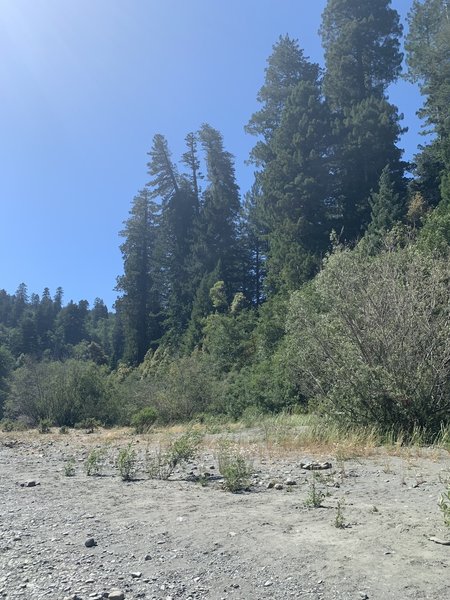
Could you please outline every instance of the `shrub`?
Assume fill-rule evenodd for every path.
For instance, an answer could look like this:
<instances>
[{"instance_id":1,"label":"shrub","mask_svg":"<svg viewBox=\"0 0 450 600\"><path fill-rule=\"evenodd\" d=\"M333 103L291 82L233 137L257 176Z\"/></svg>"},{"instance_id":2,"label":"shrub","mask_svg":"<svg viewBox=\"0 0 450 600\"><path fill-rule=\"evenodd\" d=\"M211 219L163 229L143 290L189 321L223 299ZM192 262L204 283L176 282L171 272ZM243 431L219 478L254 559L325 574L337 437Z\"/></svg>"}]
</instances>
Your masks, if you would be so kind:
<instances>
[{"instance_id":1,"label":"shrub","mask_svg":"<svg viewBox=\"0 0 450 600\"><path fill-rule=\"evenodd\" d=\"M131 442L127 447L120 449L117 460L117 467L120 475L123 481L132 481L135 477L136 474L137 460L136 452L133 448Z\"/></svg>"},{"instance_id":2,"label":"shrub","mask_svg":"<svg viewBox=\"0 0 450 600\"><path fill-rule=\"evenodd\" d=\"M357 251L339 250L328 259L323 270L312 283L292 296L287 327L288 333L286 359L290 364L300 391L333 420L344 424L377 425L383 430L404 431L407 435L420 428L434 436L449 420L448 405L450 397L450 305L448 301L449 260L419 253L415 248L408 247L394 252L386 252L374 257L368 257Z\"/></svg>"},{"instance_id":3,"label":"shrub","mask_svg":"<svg viewBox=\"0 0 450 600\"><path fill-rule=\"evenodd\" d=\"M148 476L152 478L167 480L172 474L176 467L182 463L193 459L197 455L199 446L204 436L200 432L190 429L175 440L165 449L159 447L156 452L152 455L148 453L146 459Z\"/></svg>"},{"instance_id":4,"label":"shrub","mask_svg":"<svg viewBox=\"0 0 450 600\"><path fill-rule=\"evenodd\" d=\"M64 466L64 473L66 477L71 477L75 476L75 462L74 458L70 458L66 463Z\"/></svg>"},{"instance_id":5,"label":"shrub","mask_svg":"<svg viewBox=\"0 0 450 600\"><path fill-rule=\"evenodd\" d=\"M102 448L98 448L92 450L89 454L86 461L85 468L87 476L98 476L101 474L106 454L106 449Z\"/></svg>"},{"instance_id":6,"label":"shrub","mask_svg":"<svg viewBox=\"0 0 450 600\"><path fill-rule=\"evenodd\" d=\"M245 490L249 487L250 466L243 455L238 451L233 449L227 444L223 444L219 450L218 459L219 471L224 479L223 484L224 489L233 493Z\"/></svg>"},{"instance_id":7,"label":"shrub","mask_svg":"<svg viewBox=\"0 0 450 600\"><path fill-rule=\"evenodd\" d=\"M50 433L52 425L52 421L48 418L44 418L39 421L38 428L39 433L43 434L47 434Z\"/></svg>"},{"instance_id":8,"label":"shrub","mask_svg":"<svg viewBox=\"0 0 450 600\"><path fill-rule=\"evenodd\" d=\"M315 472L312 478L310 481L308 495L305 501L305 506L311 508L319 508L322 506L322 502L325 497L325 494L319 486L319 478Z\"/></svg>"},{"instance_id":9,"label":"shrub","mask_svg":"<svg viewBox=\"0 0 450 600\"><path fill-rule=\"evenodd\" d=\"M10 390L7 398L5 411L8 417L16 418L20 416L27 416L34 424L45 418L49 418L58 426L72 426L76 423L88 418L94 418L106 424L114 424L118 419L118 396L116 387L106 368L93 363L71 359L64 362L36 362L27 358L23 365L15 370L11 378Z\"/></svg>"},{"instance_id":10,"label":"shrub","mask_svg":"<svg viewBox=\"0 0 450 600\"><path fill-rule=\"evenodd\" d=\"M439 502L439 506L443 514L444 522L446 526L450 527L450 485L447 490L441 495Z\"/></svg>"},{"instance_id":11,"label":"shrub","mask_svg":"<svg viewBox=\"0 0 450 600\"><path fill-rule=\"evenodd\" d=\"M134 428L136 433L139 434L145 433L149 431L156 421L158 416L157 411L152 407L146 407L134 414L131 420L131 424Z\"/></svg>"}]
</instances>

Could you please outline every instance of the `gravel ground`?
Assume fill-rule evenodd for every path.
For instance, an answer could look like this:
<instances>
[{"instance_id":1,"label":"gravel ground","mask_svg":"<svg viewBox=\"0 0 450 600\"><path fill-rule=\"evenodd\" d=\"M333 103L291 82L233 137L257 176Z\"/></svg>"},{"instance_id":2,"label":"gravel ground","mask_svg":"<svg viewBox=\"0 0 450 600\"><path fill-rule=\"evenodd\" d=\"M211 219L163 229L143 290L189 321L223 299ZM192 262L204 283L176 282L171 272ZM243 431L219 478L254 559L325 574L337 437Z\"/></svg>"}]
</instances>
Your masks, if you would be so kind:
<instances>
[{"instance_id":1,"label":"gravel ground","mask_svg":"<svg viewBox=\"0 0 450 600\"><path fill-rule=\"evenodd\" d=\"M0 433L0 596L9 599L131 599L140 598L169 600L295 598L310 600L450 599L450 547L429 539L446 542L450 537L436 501L450 480L449 452L422 451L419 456L389 456L381 451L370 458L337 462L334 456L312 457L301 451L284 455L259 449L252 458L253 472L250 490L235 495L223 490L215 452L208 446L200 458L174 473L169 481L148 480L143 469L145 440L138 437L107 440L105 432L87 436L74 431L67 435L41 435L35 433ZM131 438L137 450L141 466L137 481L123 482L113 465L119 448L126 445ZM88 477L83 466L92 447L104 447L108 440L107 458L102 476ZM301 466L311 460L330 461L333 467L315 473ZM320 508L308 508L304 503L311 498L313 480L318 493L324 494ZM75 476L66 477L64 467L72 456L75 462ZM206 470L210 475L208 484L203 487L194 479ZM342 529L335 527L340 504ZM85 547L87 539L93 538L95 546Z\"/></svg>"}]
</instances>

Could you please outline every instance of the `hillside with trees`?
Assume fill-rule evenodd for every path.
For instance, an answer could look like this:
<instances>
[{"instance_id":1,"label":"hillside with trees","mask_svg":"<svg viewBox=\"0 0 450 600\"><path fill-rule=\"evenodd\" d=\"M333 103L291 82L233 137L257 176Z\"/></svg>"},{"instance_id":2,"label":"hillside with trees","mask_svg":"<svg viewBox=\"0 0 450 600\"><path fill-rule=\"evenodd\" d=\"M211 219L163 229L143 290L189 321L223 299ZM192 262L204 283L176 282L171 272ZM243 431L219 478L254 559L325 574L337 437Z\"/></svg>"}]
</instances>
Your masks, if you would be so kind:
<instances>
[{"instance_id":1,"label":"hillside with trees","mask_svg":"<svg viewBox=\"0 0 450 600\"><path fill-rule=\"evenodd\" d=\"M194 132L179 132L185 139L185 154L175 159L162 132L154 135L147 157L148 180L134 198L120 234L123 271L115 283L118 296L112 313L99 298L91 308L85 300L63 304L63 290L30 295L23 283L12 296L0 290L0 419L32 425L45 418L62 427L93 417L106 425L127 424L140 409L152 406L162 423L216 415L238 418L246 411L314 411L345 426L375 426L384 431L411 433L419 427L430 440L450 423L450 3L446 0L413 0L408 17L408 33L404 39L399 15L388 0L328 0L320 30L325 59L323 68L309 60L298 41L286 35L278 38L267 61L264 83L257 93L259 109L249 117L246 132L256 140L248 161L255 174L251 190L243 194L236 180L234 159L220 131L205 122ZM418 85L424 100L421 115L430 142L418 148L413 164L403 160L401 109L390 102L387 88L402 76Z\"/></svg>"}]
</instances>

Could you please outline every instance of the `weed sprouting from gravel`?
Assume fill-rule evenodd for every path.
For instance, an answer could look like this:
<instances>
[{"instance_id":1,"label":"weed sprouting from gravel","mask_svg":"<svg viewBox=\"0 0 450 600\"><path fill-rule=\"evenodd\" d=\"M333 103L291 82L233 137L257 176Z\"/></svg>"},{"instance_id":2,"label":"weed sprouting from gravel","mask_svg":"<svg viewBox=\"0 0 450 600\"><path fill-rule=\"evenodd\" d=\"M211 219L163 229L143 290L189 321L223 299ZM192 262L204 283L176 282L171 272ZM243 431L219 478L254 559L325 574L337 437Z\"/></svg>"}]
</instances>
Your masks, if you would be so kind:
<instances>
[{"instance_id":1,"label":"weed sprouting from gravel","mask_svg":"<svg viewBox=\"0 0 450 600\"><path fill-rule=\"evenodd\" d=\"M326 495L323 491L319 486L319 479L318 474L314 473L310 481L308 495L305 501L305 506L311 508L319 508L322 506L322 502Z\"/></svg>"},{"instance_id":2,"label":"weed sprouting from gravel","mask_svg":"<svg viewBox=\"0 0 450 600\"><path fill-rule=\"evenodd\" d=\"M72 457L67 460L67 461L64 466L64 475L67 477L71 477L75 476L76 471L75 468L75 461L73 457Z\"/></svg>"},{"instance_id":3,"label":"weed sprouting from gravel","mask_svg":"<svg viewBox=\"0 0 450 600\"><path fill-rule=\"evenodd\" d=\"M43 434L47 434L51 432L52 423L50 419L45 418L40 420L38 425L38 429L39 433Z\"/></svg>"},{"instance_id":4,"label":"weed sprouting from gravel","mask_svg":"<svg viewBox=\"0 0 450 600\"><path fill-rule=\"evenodd\" d=\"M137 460L136 452L131 443L127 447L120 449L117 460L117 468L121 477L123 481L132 481L135 477L136 474Z\"/></svg>"},{"instance_id":5,"label":"weed sprouting from gravel","mask_svg":"<svg viewBox=\"0 0 450 600\"><path fill-rule=\"evenodd\" d=\"M158 479L167 480L173 473L176 467L184 462L191 460L197 456L199 447L202 441L203 436L200 432L190 429L183 434L165 448L159 446L155 452L151 453L147 450L146 457L146 469L149 477L153 479Z\"/></svg>"},{"instance_id":6,"label":"weed sprouting from gravel","mask_svg":"<svg viewBox=\"0 0 450 600\"><path fill-rule=\"evenodd\" d=\"M339 500L337 504L335 518L334 522L334 526L339 529L343 529L346 527L344 517L344 507L345 503L344 500Z\"/></svg>"},{"instance_id":7,"label":"weed sprouting from gravel","mask_svg":"<svg viewBox=\"0 0 450 600\"><path fill-rule=\"evenodd\" d=\"M92 450L89 454L85 464L86 476L97 476L101 475L104 464L104 460L106 455L106 449L102 448L98 448Z\"/></svg>"},{"instance_id":8,"label":"weed sprouting from gravel","mask_svg":"<svg viewBox=\"0 0 450 600\"><path fill-rule=\"evenodd\" d=\"M250 465L243 455L238 451L231 448L229 444L223 443L219 449L218 460L219 470L224 479L223 484L224 489L233 493L245 490L249 485L249 479L251 471Z\"/></svg>"},{"instance_id":9,"label":"weed sprouting from gravel","mask_svg":"<svg viewBox=\"0 0 450 600\"><path fill-rule=\"evenodd\" d=\"M439 502L439 506L444 518L444 522L447 527L450 527L450 484L448 489L442 493Z\"/></svg>"}]
</instances>

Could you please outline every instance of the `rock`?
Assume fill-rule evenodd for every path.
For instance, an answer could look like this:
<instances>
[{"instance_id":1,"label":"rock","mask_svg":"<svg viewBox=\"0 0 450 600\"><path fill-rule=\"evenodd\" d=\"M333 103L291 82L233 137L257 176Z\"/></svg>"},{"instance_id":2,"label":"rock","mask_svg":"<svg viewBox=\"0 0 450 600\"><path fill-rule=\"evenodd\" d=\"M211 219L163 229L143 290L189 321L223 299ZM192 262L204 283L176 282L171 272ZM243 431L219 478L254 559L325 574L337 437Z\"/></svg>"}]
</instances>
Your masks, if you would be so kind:
<instances>
[{"instance_id":1,"label":"rock","mask_svg":"<svg viewBox=\"0 0 450 600\"><path fill-rule=\"evenodd\" d=\"M275 487L275 482L272 481L267 484L267 489L271 489Z\"/></svg>"},{"instance_id":2,"label":"rock","mask_svg":"<svg viewBox=\"0 0 450 600\"><path fill-rule=\"evenodd\" d=\"M297 483L294 479L288 478L287 480L286 478L285 484L288 486L293 486L297 485Z\"/></svg>"},{"instance_id":3,"label":"rock","mask_svg":"<svg viewBox=\"0 0 450 600\"><path fill-rule=\"evenodd\" d=\"M21 487L25 487L27 488L34 487L41 484L35 480L28 480L28 481L21 483Z\"/></svg>"},{"instance_id":4,"label":"rock","mask_svg":"<svg viewBox=\"0 0 450 600\"><path fill-rule=\"evenodd\" d=\"M108 600L124 600L125 596L123 591L119 590L112 590L108 595Z\"/></svg>"},{"instance_id":5,"label":"rock","mask_svg":"<svg viewBox=\"0 0 450 600\"><path fill-rule=\"evenodd\" d=\"M433 537L429 537L429 540L437 544L446 546L450 546L450 540L446 540L432 536Z\"/></svg>"},{"instance_id":6,"label":"rock","mask_svg":"<svg viewBox=\"0 0 450 600\"><path fill-rule=\"evenodd\" d=\"M144 558L145 562L146 561L152 560L152 556L150 554L146 554Z\"/></svg>"},{"instance_id":7,"label":"rock","mask_svg":"<svg viewBox=\"0 0 450 600\"><path fill-rule=\"evenodd\" d=\"M131 572L130 574L132 578L136 579L141 578L142 574L141 572Z\"/></svg>"},{"instance_id":8,"label":"rock","mask_svg":"<svg viewBox=\"0 0 450 600\"><path fill-rule=\"evenodd\" d=\"M359 596L360 600L369 600L369 596L364 592L359 592Z\"/></svg>"},{"instance_id":9,"label":"rock","mask_svg":"<svg viewBox=\"0 0 450 600\"><path fill-rule=\"evenodd\" d=\"M283 490L283 485L280 483L278 483L274 485L274 489L277 490Z\"/></svg>"},{"instance_id":10,"label":"rock","mask_svg":"<svg viewBox=\"0 0 450 600\"><path fill-rule=\"evenodd\" d=\"M273 585L273 581L269 580L267 580L264 584L265 587L268 587Z\"/></svg>"},{"instance_id":11,"label":"rock","mask_svg":"<svg viewBox=\"0 0 450 600\"><path fill-rule=\"evenodd\" d=\"M300 467L303 469L310 470L322 470L331 469L333 465L329 462L308 462L306 463L300 463Z\"/></svg>"},{"instance_id":12,"label":"rock","mask_svg":"<svg viewBox=\"0 0 450 600\"><path fill-rule=\"evenodd\" d=\"M87 539L86 540L84 543L85 547L89 548L93 547L97 545L97 543L94 538L91 537Z\"/></svg>"}]
</instances>

